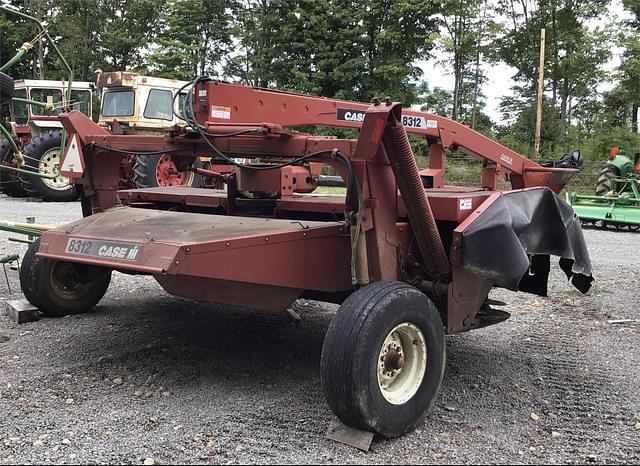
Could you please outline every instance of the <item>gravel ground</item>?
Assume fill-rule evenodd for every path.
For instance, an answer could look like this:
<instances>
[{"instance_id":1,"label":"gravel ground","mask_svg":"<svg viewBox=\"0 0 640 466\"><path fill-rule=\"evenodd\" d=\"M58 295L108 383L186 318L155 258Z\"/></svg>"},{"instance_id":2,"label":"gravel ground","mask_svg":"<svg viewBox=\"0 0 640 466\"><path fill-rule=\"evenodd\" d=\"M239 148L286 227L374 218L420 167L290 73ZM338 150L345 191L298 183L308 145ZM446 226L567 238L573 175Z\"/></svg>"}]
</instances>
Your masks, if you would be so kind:
<instances>
[{"instance_id":1,"label":"gravel ground","mask_svg":"<svg viewBox=\"0 0 640 466\"><path fill-rule=\"evenodd\" d=\"M589 296L581 296L556 271L552 278L552 291L547 299L497 290L491 297L507 301L513 317L503 324L447 338L448 364L438 402L415 432L396 440L375 440L368 454L324 439L332 416L320 388L319 363L322 341L336 306L300 300L293 307L304 319L296 324L283 315L269 316L198 303L168 295L151 279L116 274L104 299L94 311L84 315L16 325L0 312L0 463L141 463L152 458L157 463L540 463L640 463L640 324L608 324L609 319L638 319L640 273L639 256L640 234L586 230L597 282ZM32 202L1 197L0 219L21 220L33 214L40 223L64 223L80 216L79 205ZM13 296L0 276L0 299L20 298L16 271L9 271ZM7 241L7 234L0 234L0 253L24 251L24 246Z\"/></svg>"}]
</instances>

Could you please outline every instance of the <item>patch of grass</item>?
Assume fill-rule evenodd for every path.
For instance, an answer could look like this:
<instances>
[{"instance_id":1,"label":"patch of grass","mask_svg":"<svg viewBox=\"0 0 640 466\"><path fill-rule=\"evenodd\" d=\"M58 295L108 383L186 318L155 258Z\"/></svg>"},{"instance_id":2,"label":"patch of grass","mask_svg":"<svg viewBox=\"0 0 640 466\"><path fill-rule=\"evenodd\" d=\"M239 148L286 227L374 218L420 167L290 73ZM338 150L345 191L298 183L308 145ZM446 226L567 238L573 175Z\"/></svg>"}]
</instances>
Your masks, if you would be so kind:
<instances>
[{"instance_id":1,"label":"patch of grass","mask_svg":"<svg viewBox=\"0 0 640 466\"><path fill-rule=\"evenodd\" d=\"M589 294L596 296L608 293L608 290L600 286L599 287L599 283L596 279L596 281L594 281L592 286L590 290L589 289Z\"/></svg>"},{"instance_id":2,"label":"patch of grass","mask_svg":"<svg viewBox=\"0 0 640 466\"><path fill-rule=\"evenodd\" d=\"M330 187L322 186L317 188L314 192L314 194L321 194L342 195L346 195L346 188L342 187Z\"/></svg>"}]
</instances>

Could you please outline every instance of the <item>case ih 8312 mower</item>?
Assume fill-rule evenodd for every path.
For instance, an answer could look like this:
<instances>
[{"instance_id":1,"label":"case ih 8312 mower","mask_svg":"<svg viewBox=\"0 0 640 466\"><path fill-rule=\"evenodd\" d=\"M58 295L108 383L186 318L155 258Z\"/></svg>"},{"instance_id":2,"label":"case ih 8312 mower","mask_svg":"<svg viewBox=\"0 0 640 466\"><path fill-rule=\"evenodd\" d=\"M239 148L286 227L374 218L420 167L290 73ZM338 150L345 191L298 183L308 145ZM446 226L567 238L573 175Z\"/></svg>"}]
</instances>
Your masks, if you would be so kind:
<instances>
[{"instance_id":1,"label":"case ih 8312 mower","mask_svg":"<svg viewBox=\"0 0 640 466\"><path fill-rule=\"evenodd\" d=\"M57 316L88 311L104 296L113 270L152 276L171 294L208 302L236 304L268 312L282 312L299 296L342 304L328 329L321 356L321 381L329 406L344 423L392 438L412 430L436 398L443 375L445 360L444 334L470 330L505 320L510 314L493 308L489 293L494 286L546 295L551 254L560 257L560 266L579 291L586 292L591 284L591 266L580 226L571 209L556 194L578 169L559 166L542 166L453 121L438 116L402 109L398 103L376 101L370 105L259 89L198 78L188 92L185 124L172 126L164 136L114 134L76 111L59 116L70 137L61 170L80 186L84 218L45 232L28 250L21 269L21 285L27 298L46 315ZM117 190L121 157L131 154L169 154L177 167L221 180L227 189L172 187ZM445 153L454 147L484 160L482 178L476 188L444 186ZM309 163L330 164L345 181L346 197L297 193L316 184ZM341 126L361 129L356 140L311 135L286 128L301 125ZM429 168L419 172L406 131L427 137L429 144ZM211 157L234 167L228 174L190 166L197 157ZM497 176L506 176L514 189L506 192L496 191ZM234 158L251 159L250 163L235 163Z\"/></svg>"}]
</instances>

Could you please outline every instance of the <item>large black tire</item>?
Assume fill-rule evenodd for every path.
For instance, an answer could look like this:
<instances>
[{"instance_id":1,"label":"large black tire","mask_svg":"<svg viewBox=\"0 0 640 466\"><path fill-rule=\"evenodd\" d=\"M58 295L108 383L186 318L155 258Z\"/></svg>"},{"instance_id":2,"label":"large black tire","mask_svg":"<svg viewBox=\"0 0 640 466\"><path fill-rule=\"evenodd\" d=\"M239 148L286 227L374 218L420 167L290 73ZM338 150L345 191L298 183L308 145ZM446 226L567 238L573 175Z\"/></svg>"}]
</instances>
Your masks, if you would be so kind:
<instances>
[{"instance_id":1,"label":"large black tire","mask_svg":"<svg viewBox=\"0 0 640 466\"><path fill-rule=\"evenodd\" d=\"M7 103L11 100L14 94L14 84L13 79L4 73L0 72L0 105Z\"/></svg>"},{"instance_id":2,"label":"large black tire","mask_svg":"<svg viewBox=\"0 0 640 466\"><path fill-rule=\"evenodd\" d=\"M5 194L12 197L27 197L30 195L23 187L17 173L7 170L0 170L0 191ZM13 158L14 152L12 146L5 138L0 141L0 163L4 165L13 166L15 165Z\"/></svg>"},{"instance_id":3,"label":"large black tire","mask_svg":"<svg viewBox=\"0 0 640 466\"><path fill-rule=\"evenodd\" d=\"M612 178L619 175L619 170L613 165L607 165L600 171L596 186L596 195L600 196L604 196L608 193L616 189L616 187L612 180Z\"/></svg>"},{"instance_id":4,"label":"large black tire","mask_svg":"<svg viewBox=\"0 0 640 466\"><path fill-rule=\"evenodd\" d=\"M385 437L396 437L413 430L423 416L432 406L437 396L443 377L445 362L444 327L435 305L422 293L408 284L394 281L376 282L360 289L348 297L340 307L328 330L323 346L321 360L321 382L328 404L342 422L353 427L374 432ZM404 366L392 370L385 365L393 350L387 343L392 335L403 336L402 331L393 331L402 328L410 331L397 341L403 342L393 357L403 356ZM419 329L421 337L412 338L411 328ZM384 379L387 370L394 377L390 383ZM418 356L420 348L424 348L423 358ZM418 374L423 370L421 378Z\"/></svg>"},{"instance_id":5,"label":"large black tire","mask_svg":"<svg viewBox=\"0 0 640 466\"><path fill-rule=\"evenodd\" d=\"M62 157L60 150L62 138L62 132L58 130L47 131L32 139L25 148L25 163L29 170L40 171L41 162L48 168L44 170L46 172L55 173L54 165L60 166ZM57 202L70 202L78 199L78 190L76 186L71 183L69 179L61 176L53 180L29 175L21 175L21 179L24 189L31 194L37 196L41 196L43 200Z\"/></svg>"},{"instance_id":6,"label":"large black tire","mask_svg":"<svg viewBox=\"0 0 640 466\"><path fill-rule=\"evenodd\" d=\"M20 282L23 293L29 302L36 307L45 315L51 317L59 317L87 312L99 302L107 291L111 277L111 269L54 260L39 257L35 254L39 250L40 238L30 244L28 249L22 260L20 271Z\"/></svg>"},{"instance_id":7,"label":"large black tire","mask_svg":"<svg viewBox=\"0 0 640 466\"><path fill-rule=\"evenodd\" d=\"M134 169L134 183L137 188L147 188L163 186L181 186L198 188L203 187L204 183L203 177L194 173L188 173L183 176L183 179L175 184L171 183L171 178L158 179L162 177L159 173L159 165L165 156L164 154L159 154L155 155L137 155L135 160ZM202 161L197 157L192 166L198 168L203 167Z\"/></svg>"}]
</instances>

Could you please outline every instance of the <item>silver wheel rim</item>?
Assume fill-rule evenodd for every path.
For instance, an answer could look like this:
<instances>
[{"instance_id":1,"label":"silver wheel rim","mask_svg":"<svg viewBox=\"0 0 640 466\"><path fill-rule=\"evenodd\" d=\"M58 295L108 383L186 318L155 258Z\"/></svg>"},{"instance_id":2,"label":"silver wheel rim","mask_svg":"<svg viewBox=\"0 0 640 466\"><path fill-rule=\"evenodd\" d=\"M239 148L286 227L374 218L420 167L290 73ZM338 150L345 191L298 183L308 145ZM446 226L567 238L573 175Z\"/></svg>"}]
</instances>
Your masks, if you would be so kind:
<instances>
[{"instance_id":1,"label":"silver wheel rim","mask_svg":"<svg viewBox=\"0 0 640 466\"><path fill-rule=\"evenodd\" d=\"M44 174L51 175L59 174L60 166L60 161L59 148L55 148L49 150L42 155L39 164L39 171ZM64 190L69 188L70 184L69 178L60 175L55 178L41 178L42 182L49 188L56 190Z\"/></svg>"},{"instance_id":2,"label":"silver wheel rim","mask_svg":"<svg viewBox=\"0 0 640 466\"><path fill-rule=\"evenodd\" d=\"M406 322L398 325L387 335L378 355L377 366L378 385L383 396L388 402L394 405L401 405L407 402L417 393L425 376L428 356L426 341L422 332L416 325Z\"/></svg>"}]
</instances>

